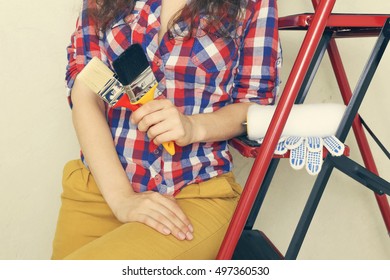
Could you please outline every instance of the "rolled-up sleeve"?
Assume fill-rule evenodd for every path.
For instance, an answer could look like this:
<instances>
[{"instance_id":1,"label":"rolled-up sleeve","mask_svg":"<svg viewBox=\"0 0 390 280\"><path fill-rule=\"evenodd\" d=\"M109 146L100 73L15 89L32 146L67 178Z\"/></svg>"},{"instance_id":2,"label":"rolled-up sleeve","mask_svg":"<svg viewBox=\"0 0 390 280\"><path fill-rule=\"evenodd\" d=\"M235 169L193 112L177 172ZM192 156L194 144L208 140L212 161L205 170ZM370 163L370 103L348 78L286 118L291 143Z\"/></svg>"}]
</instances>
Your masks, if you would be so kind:
<instances>
[{"instance_id":1,"label":"rolled-up sleeve","mask_svg":"<svg viewBox=\"0 0 390 280\"><path fill-rule=\"evenodd\" d=\"M68 63L66 67L66 76L65 78L68 91L68 100L71 107L72 107L71 94L71 90L78 74L93 57L97 57L104 61L105 61L105 53L102 41L100 39L100 35L96 29L96 25L90 14L93 7L90 0L84 0L83 3L82 9L76 21L76 28L71 37L70 43L67 48L67 55Z\"/></svg>"},{"instance_id":2,"label":"rolled-up sleeve","mask_svg":"<svg viewBox=\"0 0 390 280\"><path fill-rule=\"evenodd\" d=\"M279 40L278 27L277 0L261 0L263 1L248 0L247 16L244 27L242 47L240 53L239 64L237 73L235 77L232 96L235 103L242 102L252 102L265 105L274 104L279 84L279 75L281 63L281 52Z\"/></svg>"}]
</instances>

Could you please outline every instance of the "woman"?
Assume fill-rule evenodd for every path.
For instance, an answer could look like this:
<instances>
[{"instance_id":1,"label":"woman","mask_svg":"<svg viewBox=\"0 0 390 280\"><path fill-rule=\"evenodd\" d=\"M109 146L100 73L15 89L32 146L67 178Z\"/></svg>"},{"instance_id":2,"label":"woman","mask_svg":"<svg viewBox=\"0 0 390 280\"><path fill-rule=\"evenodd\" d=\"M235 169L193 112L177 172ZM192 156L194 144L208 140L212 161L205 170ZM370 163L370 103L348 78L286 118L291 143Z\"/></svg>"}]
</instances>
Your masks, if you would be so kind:
<instances>
[{"instance_id":1,"label":"woman","mask_svg":"<svg viewBox=\"0 0 390 280\"><path fill-rule=\"evenodd\" d=\"M53 259L215 259L241 191L231 172L232 164L226 140L246 132L242 124L245 120L247 109L252 102L266 105L274 102L278 81L278 41L276 0L212 0L192 1L146 0L142 1L122 0L83 0L83 7L68 53L67 81L74 125L82 152L81 160L70 161L64 168L62 203L53 248ZM144 50L159 84L160 97L144 105L134 112L124 109L110 109L78 79L77 75L93 56L97 56L109 66L126 48L138 42ZM176 153L172 156L163 149L161 143L175 141ZM159 147L151 152L151 141Z\"/></svg>"}]
</instances>

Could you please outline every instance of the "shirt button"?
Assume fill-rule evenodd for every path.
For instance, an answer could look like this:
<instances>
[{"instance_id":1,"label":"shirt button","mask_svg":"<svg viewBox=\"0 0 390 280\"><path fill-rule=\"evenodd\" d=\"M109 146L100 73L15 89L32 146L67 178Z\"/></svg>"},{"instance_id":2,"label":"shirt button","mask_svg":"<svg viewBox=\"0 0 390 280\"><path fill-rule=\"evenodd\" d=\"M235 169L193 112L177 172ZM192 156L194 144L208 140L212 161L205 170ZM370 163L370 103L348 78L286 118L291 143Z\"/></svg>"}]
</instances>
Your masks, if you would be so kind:
<instances>
[{"instance_id":1,"label":"shirt button","mask_svg":"<svg viewBox=\"0 0 390 280\"><path fill-rule=\"evenodd\" d=\"M156 174L154 178L157 184L161 183L162 179L161 175L157 174L157 176Z\"/></svg>"},{"instance_id":2,"label":"shirt button","mask_svg":"<svg viewBox=\"0 0 390 280\"><path fill-rule=\"evenodd\" d=\"M160 148L159 150L158 148L153 151L153 152L155 155L159 155L160 153Z\"/></svg>"}]
</instances>

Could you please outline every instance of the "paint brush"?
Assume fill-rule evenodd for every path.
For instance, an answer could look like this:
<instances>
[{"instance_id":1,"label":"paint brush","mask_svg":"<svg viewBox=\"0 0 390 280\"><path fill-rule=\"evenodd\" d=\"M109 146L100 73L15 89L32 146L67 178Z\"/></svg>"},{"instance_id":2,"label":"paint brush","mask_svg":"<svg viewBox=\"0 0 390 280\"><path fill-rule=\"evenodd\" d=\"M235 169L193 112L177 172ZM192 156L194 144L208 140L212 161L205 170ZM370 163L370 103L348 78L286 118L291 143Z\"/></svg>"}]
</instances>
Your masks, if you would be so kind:
<instances>
[{"instance_id":1,"label":"paint brush","mask_svg":"<svg viewBox=\"0 0 390 280\"><path fill-rule=\"evenodd\" d=\"M105 101L110 107L125 107L133 111L137 110L141 105L154 99L154 91L157 87L157 83L151 70L152 69L143 69L147 71L143 71L139 72L139 69L145 68L150 68L144 53L142 52L143 59L145 59L147 64L146 65L144 60L141 65L136 60L136 65L140 65L142 67L126 67L118 71L122 74L127 69L132 69L128 71L133 71L129 77L135 76L137 79L127 84L127 82L132 80L124 80L124 84L122 84L117 75L110 69L97 57L93 57L78 75L76 80L79 80L89 87L92 91ZM173 142L162 143L164 147L171 155L175 154L175 146ZM122 58L116 63L117 67L122 67ZM137 85L130 91L128 85ZM147 79L145 80L145 74L147 74ZM136 101L131 103L131 99ZM141 53L137 52L137 56Z\"/></svg>"},{"instance_id":2,"label":"paint brush","mask_svg":"<svg viewBox=\"0 0 390 280\"><path fill-rule=\"evenodd\" d=\"M125 91L122 85L117 78L114 72L109 69L99 58L93 57L87 64L83 69L77 76L77 80L79 80L89 87L92 91L105 101L111 107L115 105L121 97L123 97Z\"/></svg>"},{"instance_id":3,"label":"paint brush","mask_svg":"<svg viewBox=\"0 0 390 280\"><path fill-rule=\"evenodd\" d=\"M105 102L111 107L126 107L133 111L139 108L139 105L133 105L131 104L123 86L117 78L116 74L112 71L97 57L93 57L87 64L83 69L77 76L77 80L85 84L92 92L96 94ZM156 146L151 142L150 149L151 151L155 150Z\"/></svg>"},{"instance_id":4,"label":"paint brush","mask_svg":"<svg viewBox=\"0 0 390 280\"><path fill-rule=\"evenodd\" d=\"M119 81L124 87L125 93L125 97L120 99L115 105L115 107L120 106L128 107L129 103L134 109L154 99L154 93L157 87L158 83L153 73L143 49L139 44L133 44L127 49L113 62L113 66ZM173 142L162 143L164 147L171 155L175 154L175 146ZM127 96L128 100L125 100Z\"/></svg>"}]
</instances>

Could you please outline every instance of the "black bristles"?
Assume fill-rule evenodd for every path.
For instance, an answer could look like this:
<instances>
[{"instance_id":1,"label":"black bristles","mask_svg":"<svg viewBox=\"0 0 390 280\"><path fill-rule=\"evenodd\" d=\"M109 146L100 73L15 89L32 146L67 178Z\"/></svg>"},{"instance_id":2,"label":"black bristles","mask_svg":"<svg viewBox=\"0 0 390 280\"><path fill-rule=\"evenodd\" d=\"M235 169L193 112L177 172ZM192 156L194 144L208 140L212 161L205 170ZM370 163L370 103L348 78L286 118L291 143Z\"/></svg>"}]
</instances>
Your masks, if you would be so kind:
<instances>
[{"instance_id":1,"label":"black bristles","mask_svg":"<svg viewBox=\"0 0 390 280\"><path fill-rule=\"evenodd\" d=\"M142 49L141 45L137 44L133 44L127 49L113 62L113 66L116 73L120 82L124 85L128 85L132 83L142 72L150 66L146 56L143 49Z\"/></svg>"}]
</instances>

